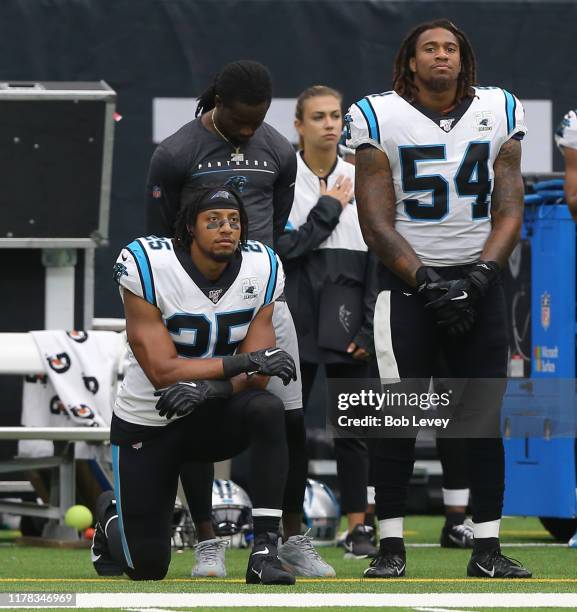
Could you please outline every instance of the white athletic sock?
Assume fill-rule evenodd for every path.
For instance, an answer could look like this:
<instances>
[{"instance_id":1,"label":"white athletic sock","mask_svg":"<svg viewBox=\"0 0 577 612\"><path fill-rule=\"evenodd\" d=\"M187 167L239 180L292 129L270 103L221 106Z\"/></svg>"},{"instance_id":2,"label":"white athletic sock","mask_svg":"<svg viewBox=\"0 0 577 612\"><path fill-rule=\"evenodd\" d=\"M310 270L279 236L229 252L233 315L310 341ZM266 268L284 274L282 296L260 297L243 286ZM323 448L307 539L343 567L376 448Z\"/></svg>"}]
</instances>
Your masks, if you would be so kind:
<instances>
[{"instance_id":1,"label":"white athletic sock","mask_svg":"<svg viewBox=\"0 0 577 612\"><path fill-rule=\"evenodd\" d=\"M442 491L443 498L443 502L445 506L467 506L469 502L469 489L447 489L443 488Z\"/></svg>"},{"instance_id":2,"label":"white athletic sock","mask_svg":"<svg viewBox=\"0 0 577 612\"><path fill-rule=\"evenodd\" d=\"M379 520L379 535L380 539L389 538L403 538L403 527L404 517L400 517L396 518Z\"/></svg>"},{"instance_id":3,"label":"white athletic sock","mask_svg":"<svg viewBox=\"0 0 577 612\"><path fill-rule=\"evenodd\" d=\"M499 538L500 523L500 519L481 523L474 523L473 525L474 539L491 538Z\"/></svg>"}]
</instances>

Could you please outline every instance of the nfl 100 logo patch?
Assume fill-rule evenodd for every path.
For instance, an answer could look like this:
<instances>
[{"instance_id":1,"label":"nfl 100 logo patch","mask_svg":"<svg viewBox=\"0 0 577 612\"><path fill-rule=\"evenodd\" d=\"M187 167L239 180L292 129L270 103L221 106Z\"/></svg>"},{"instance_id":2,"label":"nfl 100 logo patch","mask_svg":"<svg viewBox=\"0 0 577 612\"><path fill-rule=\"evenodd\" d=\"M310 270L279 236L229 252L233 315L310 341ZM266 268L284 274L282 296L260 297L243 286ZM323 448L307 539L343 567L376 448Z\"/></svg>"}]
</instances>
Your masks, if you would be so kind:
<instances>
[{"instance_id":1,"label":"nfl 100 logo patch","mask_svg":"<svg viewBox=\"0 0 577 612\"><path fill-rule=\"evenodd\" d=\"M455 120L454 118L449 118L447 119L440 119L439 124L439 125L445 132L449 132L452 128Z\"/></svg>"}]
</instances>

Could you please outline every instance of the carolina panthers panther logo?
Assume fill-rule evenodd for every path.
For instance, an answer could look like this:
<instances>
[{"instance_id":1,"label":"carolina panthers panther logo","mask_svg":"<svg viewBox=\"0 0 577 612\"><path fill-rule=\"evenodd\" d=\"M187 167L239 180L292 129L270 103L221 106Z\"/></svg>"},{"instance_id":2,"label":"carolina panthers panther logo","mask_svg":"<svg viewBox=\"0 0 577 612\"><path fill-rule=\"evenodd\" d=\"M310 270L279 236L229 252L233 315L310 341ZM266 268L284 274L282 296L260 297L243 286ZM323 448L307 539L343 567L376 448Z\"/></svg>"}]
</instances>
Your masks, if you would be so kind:
<instances>
[{"instance_id":1,"label":"carolina panthers panther logo","mask_svg":"<svg viewBox=\"0 0 577 612\"><path fill-rule=\"evenodd\" d=\"M226 181L224 185L228 187L232 187L241 194L243 192L248 182L248 178L245 176L233 176Z\"/></svg>"},{"instance_id":2,"label":"carolina panthers panther logo","mask_svg":"<svg viewBox=\"0 0 577 612\"><path fill-rule=\"evenodd\" d=\"M353 117L349 114L344 115L344 136L347 140L351 138L351 130L350 125L353 121Z\"/></svg>"},{"instance_id":3,"label":"carolina panthers panther logo","mask_svg":"<svg viewBox=\"0 0 577 612\"><path fill-rule=\"evenodd\" d=\"M118 263L116 263L113 269L113 278L117 284L120 284L120 281L121 277L125 275L128 276L127 268L124 264Z\"/></svg>"},{"instance_id":4,"label":"carolina panthers panther logo","mask_svg":"<svg viewBox=\"0 0 577 612\"><path fill-rule=\"evenodd\" d=\"M50 368L57 373L64 373L70 368L71 362L70 358L67 353L63 352L56 355L47 357L47 360Z\"/></svg>"}]
</instances>

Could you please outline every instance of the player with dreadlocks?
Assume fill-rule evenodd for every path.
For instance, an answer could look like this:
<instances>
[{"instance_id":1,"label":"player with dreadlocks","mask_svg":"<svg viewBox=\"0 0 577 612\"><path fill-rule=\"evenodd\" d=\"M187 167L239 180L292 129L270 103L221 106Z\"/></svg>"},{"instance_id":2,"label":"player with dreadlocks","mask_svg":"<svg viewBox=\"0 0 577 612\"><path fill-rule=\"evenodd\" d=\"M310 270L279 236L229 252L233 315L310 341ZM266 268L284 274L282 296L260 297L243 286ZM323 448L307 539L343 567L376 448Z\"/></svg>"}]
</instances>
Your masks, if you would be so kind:
<instances>
[{"instance_id":1,"label":"player with dreadlocks","mask_svg":"<svg viewBox=\"0 0 577 612\"><path fill-rule=\"evenodd\" d=\"M226 64L198 100L196 118L159 144L150 163L147 188L148 232L159 235L171 235L181 202L181 195L187 188L218 183L234 188L242 194L249 223L248 238L272 247L284 231L293 201L297 164L293 147L278 131L264 121L272 96L271 76L267 68L258 62L242 60ZM279 549L279 555L286 565L290 564L297 573L313 576L334 576L334 571L316 552L307 536L301 534L302 511L308 468L297 337L293 321L283 294L274 304L273 322L278 345L293 356L299 368L299 379L284 387L277 378L271 378L267 389L279 397L285 405L285 424L289 455L289 466L283 506L283 533L286 541ZM186 465L180 475L199 538L199 544L195 547L196 562L191 575L221 577L226 575L223 542L216 537L211 523L213 466L196 464ZM221 298L213 293L216 300Z\"/></svg>"},{"instance_id":2,"label":"player with dreadlocks","mask_svg":"<svg viewBox=\"0 0 577 612\"><path fill-rule=\"evenodd\" d=\"M463 440L437 437L436 444L443 471L443 482L442 491L446 517L440 540L441 546L449 548L471 548L473 544L473 533L470 521L466 519L466 511L469 501L469 486L464 462L465 450ZM422 33L435 25L446 29L454 35L459 44L461 65L455 98L457 104L475 95L474 88L476 81L476 61L473 49L466 35L451 23L445 20L440 20L429 24L423 24L413 29L403 42L396 57L393 80L393 87L398 95L412 102L416 100L419 90L410 67L410 58L415 57L416 43ZM435 87L435 80L431 85Z\"/></svg>"},{"instance_id":3,"label":"player with dreadlocks","mask_svg":"<svg viewBox=\"0 0 577 612\"><path fill-rule=\"evenodd\" d=\"M508 348L505 305L500 272L519 239L523 215L523 183L520 169L521 141L526 132L523 108L518 99L504 89L476 87L474 53L465 35L447 19L418 25L403 41L395 63L394 91L365 97L349 108L347 145L356 149L355 188L359 217L366 242L382 261L382 289L376 304L374 322L376 355L381 379L390 380L394 391L427 391L430 378L436 374L442 361L449 377L461 379L455 423L466 416L469 427L463 432L468 481L471 487L474 546L467 570L469 576L492 578L520 578L532 576L521 564L501 554L499 532L504 490L504 456L499 415L507 369ZM408 482L413 470L416 429L397 430L391 439L370 439L371 466L380 536L379 554L364 573L367 578L403 577L406 565L403 528ZM486 420L484 429L477 427L480 415ZM452 420L447 433L456 434Z\"/></svg>"}]
</instances>

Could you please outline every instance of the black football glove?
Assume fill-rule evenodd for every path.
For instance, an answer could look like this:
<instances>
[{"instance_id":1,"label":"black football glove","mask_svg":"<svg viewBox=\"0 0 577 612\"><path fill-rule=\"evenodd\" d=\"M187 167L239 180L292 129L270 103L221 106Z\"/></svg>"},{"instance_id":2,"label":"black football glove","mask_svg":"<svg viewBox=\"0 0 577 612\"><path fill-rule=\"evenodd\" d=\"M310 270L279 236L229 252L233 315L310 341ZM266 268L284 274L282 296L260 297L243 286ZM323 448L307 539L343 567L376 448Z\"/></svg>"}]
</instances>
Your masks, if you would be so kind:
<instances>
[{"instance_id":1,"label":"black football glove","mask_svg":"<svg viewBox=\"0 0 577 612\"><path fill-rule=\"evenodd\" d=\"M296 366L292 356L282 349L278 348L269 348L249 353L242 353L223 358L223 368L225 378L231 378L243 372L249 374L261 374L267 376L278 376L286 387L291 380L297 380Z\"/></svg>"},{"instance_id":2,"label":"black football glove","mask_svg":"<svg viewBox=\"0 0 577 612\"><path fill-rule=\"evenodd\" d=\"M494 261L485 261L479 260L474 265L470 271L468 277L471 283L471 289L473 301L474 301L485 296L487 292L500 273L500 267L498 263Z\"/></svg>"},{"instance_id":3,"label":"black football glove","mask_svg":"<svg viewBox=\"0 0 577 612\"><path fill-rule=\"evenodd\" d=\"M233 391L231 381L213 380L200 380L196 381L178 382L164 389L157 390L154 395L160 397L156 405L159 415L170 419L174 416L183 416L192 412L199 406L210 399L223 398L227 398L231 396Z\"/></svg>"},{"instance_id":4,"label":"black football glove","mask_svg":"<svg viewBox=\"0 0 577 612\"><path fill-rule=\"evenodd\" d=\"M448 281L442 279L434 269L423 266L416 272L417 292L425 301L425 308L432 311L439 326L447 330L448 335L457 336L467 333L472 327L475 317L471 289L471 282L468 278Z\"/></svg>"}]
</instances>

